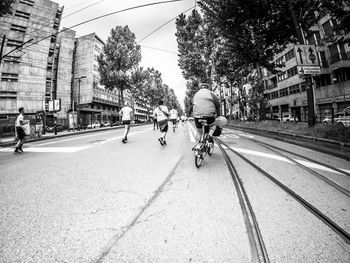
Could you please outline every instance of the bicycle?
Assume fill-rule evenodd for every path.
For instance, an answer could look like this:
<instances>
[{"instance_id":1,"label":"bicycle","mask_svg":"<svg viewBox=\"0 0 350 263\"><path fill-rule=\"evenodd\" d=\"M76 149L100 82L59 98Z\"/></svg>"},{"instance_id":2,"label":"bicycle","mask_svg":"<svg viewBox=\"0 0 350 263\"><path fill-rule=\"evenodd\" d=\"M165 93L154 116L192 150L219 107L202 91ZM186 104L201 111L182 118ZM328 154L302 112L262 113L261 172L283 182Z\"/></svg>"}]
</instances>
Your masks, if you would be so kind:
<instances>
[{"instance_id":1,"label":"bicycle","mask_svg":"<svg viewBox=\"0 0 350 263\"><path fill-rule=\"evenodd\" d=\"M195 164L198 169L207 154L211 156L214 150L214 143L209 141L209 124L207 124L207 120L203 119L199 119L198 122L202 124L202 134L200 139L198 143L193 147L192 151L194 151L195 157Z\"/></svg>"}]
</instances>

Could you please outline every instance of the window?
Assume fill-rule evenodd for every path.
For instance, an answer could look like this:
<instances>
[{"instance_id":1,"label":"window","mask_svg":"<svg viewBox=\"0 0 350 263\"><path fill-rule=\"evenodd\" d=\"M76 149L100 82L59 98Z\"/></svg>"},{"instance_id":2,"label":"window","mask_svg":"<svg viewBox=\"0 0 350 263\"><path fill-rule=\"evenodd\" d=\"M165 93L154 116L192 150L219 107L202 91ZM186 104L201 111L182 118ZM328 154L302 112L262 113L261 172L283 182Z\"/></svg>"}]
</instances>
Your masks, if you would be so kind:
<instances>
[{"instance_id":1,"label":"window","mask_svg":"<svg viewBox=\"0 0 350 263\"><path fill-rule=\"evenodd\" d=\"M289 94L293 94L300 93L300 89L299 84L295 84L297 85L293 85L289 87Z\"/></svg>"},{"instance_id":2,"label":"window","mask_svg":"<svg viewBox=\"0 0 350 263\"><path fill-rule=\"evenodd\" d=\"M294 51L294 49L293 49L289 51L285 54L285 60L287 61L291 59L295 56Z\"/></svg>"},{"instance_id":3,"label":"window","mask_svg":"<svg viewBox=\"0 0 350 263\"><path fill-rule=\"evenodd\" d=\"M16 64L20 63L20 57L18 56L7 56L4 58L4 62L6 63L10 63L11 64L16 63Z\"/></svg>"},{"instance_id":4,"label":"window","mask_svg":"<svg viewBox=\"0 0 350 263\"><path fill-rule=\"evenodd\" d=\"M28 6L34 6L34 1L32 0L20 0L19 2Z\"/></svg>"},{"instance_id":5,"label":"window","mask_svg":"<svg viewBox=\"0 0 350 263\"><path fill-rule=\"evenodd\" d=\"M338 51L338 47L337 44L332 44L334 45L329 46L331 61L331 63L334 63L339 61L340 60L340 56Z\"/></svg>"},{"instance_id":6,"label":"window","mask_svg":"<svg viewBox=\"0 0 350 263\"><path fill-rule=\"evenodd\" d=\"M30 13L24 12L17 10L16 9L15 16L18 17L19 17L29 20L30 16Z\"/></svg>"},{"instance_id":7,"label":"window","mask_svg":"<svg viewBox=\"0 0 350 263\"><path fill-rule=\"evenodd\" d=\"M307 39L308 43L308 44L312 45L316 44L315 38L313 33L311 34L310 35Z\"/></svg>"},{"instance_id":8,"label":"window","mask_svg":"<svg viewBox=\"0 0 350 263\"><path fill-rule=\"evenodd\" d=\"M321 36L320 31L316 31L315 30L314 35L316 39L316 44L321 44Z\"/></svg>"},{"instance_id":9,"label":"window","mask_svg":"<svg viewBox=\"0 0 350 263\"><path fill-rule=\"evenodd\" d=\"M318 51L319 60L322 68L326 68L328 67L328 63L325 53L325 51L320 51L319 53Z\"/></svg>"},{"instance_id":10,"label":"window","mask_svg":"<svg viewBox=\"0 0 350 263\"><path fill-rule=\"evenodd\" d=\"M27 27L22 26L18 25L12 24L10 28L10 30L24 33L26 32Z\"/></svg>"},{"instance_id":11,"label":"window","mask_svg":"<svg viewBox=\"0 0 350 263\"><path fill-rule=\"evenodd\" d=\"M280 92L280 97L283 97L288 95L288 88L283 88L285 89L281 89Z\"/></svg>"},{"instance_id":12,"label":"window","mask_svg":"<svg viewBox=\"0 0 350 263\"><path fill-rule=\"evenodd\" d=\"M327 37L329 37L334 35L333 27L331 23L331 20L329 20L322 25L326 38Z\"/></svg>"},{"instance_id":13,"label":"window","mask_svg":"<svg viewBox=\"0 0 350 263\"><path fill-rule=\"evenodd\" d=\"M1 76L1 81L14 82L18 82L18 74L14 73L7 73L3 72Z\"/></svg>"},{"instance_id":14,"label":"window","mask_svg":"<svg viewBox=\"0 0 350 263\"><path fill-rule=\"evenodd\" d=\"M295 67L291 68L292 69L287 70L287 76L288 78L298 74L296 65Z\"/></svg>"},{"instance_id":15,"label":"window","mask_svg":"<svg viewBox=\"0 0 350 263\"><path fill-rule=\"evenodd\" d=\"M341 58L342 60L346 60L347 58L347 53L346 55L344 44L340 44L338 45L339 47Z\"/></svg>"},{"instance_id":16,"label":"window","mask_svg":"<svg viewBox=\"0 0 350 263\"><path fill-rule=\"evenodd\" d=\"M17 96L17 92L11 91L0 91L0 98L7 99L16 99Z\"/></svg>"},{"instance_id":17,"label":"window","mask_svg":"<svg viewBox=\"0 0 350 263\"><path fill-rule=\"evenodd\" d=\"M7 42L7 46L10 47L18 47L22 45L23 43L23 41L16 40L12 39L8 39Z\"/></svg>"},{"instance_id":18,"label":"window","mask_svg":"<svg viewBox=\"0 0 350 263\"><path fill-rule=\"evenodd\" d=\"M273 92L269 95L271 95L271 99L274 99L280 97L278 95L278 91L274 91L276 92Z\"/></svg>"},{"instance_id":19,"label":"window","mask_svg":"<svg viewBox=\"0 0 350 263\"><path fill-rule=\"evenodd\" d=\"M285 80L287 77L287 72L282 72L278 74L277 77L277 81L280 81L278 82Z\"/></svg>"}]
</instances>

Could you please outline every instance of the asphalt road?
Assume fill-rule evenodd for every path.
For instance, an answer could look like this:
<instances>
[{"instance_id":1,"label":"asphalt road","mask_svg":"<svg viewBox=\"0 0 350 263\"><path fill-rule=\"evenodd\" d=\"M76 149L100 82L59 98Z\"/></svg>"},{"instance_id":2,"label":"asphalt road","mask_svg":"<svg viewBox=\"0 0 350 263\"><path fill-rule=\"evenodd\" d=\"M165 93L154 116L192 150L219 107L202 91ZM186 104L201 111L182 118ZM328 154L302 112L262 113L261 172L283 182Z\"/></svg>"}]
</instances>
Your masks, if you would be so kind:
<instances>
[{"instance_id":1,"label":"asphalt road","mask_svg":"<svg viewBox=\"0 0 350 263\"><path fill-rule=\"evenodd\" d=\"M14 155L11 148L0 148L0 262L252 262L251 249L236 191L220 150L216 147L213 156L206 158L199 170L195 166L191 149L195 143L195 131L191 125L180 125L176 132L168 131L167 146L162 147L157 140L159 133L148 126L131 127L128 144L121 143L123 130L111 130L32 143L24 146L24 154ZM247 191L257 218L271 262L350 262L350 245L321 221L293 199L227 149ZM272 152L250 140L251 137L306 155L350 172L350 163L340 159L287 144L227 129L221 137L226 143L280 180L317 207L345 230L350 232L350 198L329 186L322 181ZM303 160L304 165L315 169L346 189L350 190L350 178L336 172Z\"/></svg>"}]
</instances>

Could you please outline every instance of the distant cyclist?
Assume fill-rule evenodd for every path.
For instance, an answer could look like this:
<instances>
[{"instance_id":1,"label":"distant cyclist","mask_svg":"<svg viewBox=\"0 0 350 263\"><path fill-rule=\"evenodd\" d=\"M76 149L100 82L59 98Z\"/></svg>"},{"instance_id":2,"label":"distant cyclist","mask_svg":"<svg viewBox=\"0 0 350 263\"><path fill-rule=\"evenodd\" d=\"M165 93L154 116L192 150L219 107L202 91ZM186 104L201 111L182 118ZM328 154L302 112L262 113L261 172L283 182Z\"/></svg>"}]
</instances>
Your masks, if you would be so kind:
<instances>
[{"instance_id":1,"label":"distant cyclist","mask_svg":"<svg viewBox=\"0 0 350 263\"><path fill-rule=\"evenodd\" d=\"M172 122L173 128L174 133L175 131L176 126L177 128L177 123L178 113L176 109L171 109L170 112L170 121Z\"/></svg>"},{"instance_id":2,"label":"distant cyclist","mask_svg":"<svg viewBox=\"0 0 350 263\"><path fill-rule=\"evenodd\" d=\"M122 117L122 122L124 126L125 124L125 128L124 135L122 141L124 143L128 142L127 141L127 136L129 132L130 128L131 121L133 117L133 110L129 105L127 102L123 105L125 105L120 111L119 113Z\"/></svg>"},{"instance_id":3,"label":"distant cyclist","mask_svg":"<svg viewBox=\"0 0 350 263\"><path fill-rule=\"evenodd\" d=\"M209 124L209 141L213 143L213 134L216 128L215 121L215 117L220 115L220 102L216 95L212 92L209 84L204 83L200 85L200 90L196 92L193 98L193 116L195 120L195 125L198 131L201 136L202 123L198 122L199 119L203 119L207 120L207 124Z\"/></svg>"}]
</instances>

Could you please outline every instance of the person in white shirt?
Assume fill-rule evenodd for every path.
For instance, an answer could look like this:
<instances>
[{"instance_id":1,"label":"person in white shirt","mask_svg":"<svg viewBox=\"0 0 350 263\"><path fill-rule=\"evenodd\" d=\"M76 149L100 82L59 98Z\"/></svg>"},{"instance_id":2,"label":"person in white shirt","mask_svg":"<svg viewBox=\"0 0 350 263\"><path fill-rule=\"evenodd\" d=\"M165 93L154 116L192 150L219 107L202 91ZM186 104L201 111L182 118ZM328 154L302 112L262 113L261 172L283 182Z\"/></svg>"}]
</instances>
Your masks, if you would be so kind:
<instances>
[{"instance_id":1,"label":"person in white shirt","mask_svg":"<svg viewBox=\"0 0 350 263\"><path fill-rule=\"evenodd\" d=\"M23 153L22 147L25 141L25 138L26 134L22 126L23 125L27 123L28 123L28 121L24 121L24 114L25 112L23 107L20 107L19 109L19 113L20 113L17 118L15 124L16 133L19 140L14 151L14 154L21 153Z\"/></svg>"},{"instance_id":2,"label":"person in white shirt","mask_svg":"<svg viewBox=\"0 0 350 263\"><path fill-rule=\"evenodd\" d=\"M163 101L161 99L158 104L159 105L154 111L153 116L157 116L157 120L161 134L160 138L158 139L160 143L162 146L166 145L166 137L165 139L168 129L168 120L169 112L167 107L163 105Z\"/></svg>"},{"instance_id":3,"label":"person in white shirt","mask_svg":"<svg viewBox=\"0 0 350 263\"><path fill-rule=\"evenodd\" d=\"M122 117L122 122L124 126L125 124L125 128L124 135L122 141L124 143L128 142L127 141L127 136L129 132L130 128L131 121L133 117L133 110L129 105L127 102L123 105L125 105L120 111L119 113Z\"/></svg>"},{"instance_id":4,"label":"person in white shirt","mask_svg":"<svg viewBox=\"0 0 350 263\"><path fill-rule=\"evenodd\" d=\"M173 126L173 130L175 133L175 128L177 127L177 123L178 113L176 109L171 109L170 112L170 121L172 122Z\"/></svg>"}]
</instances>

